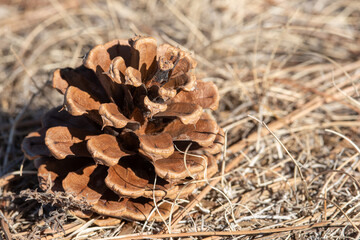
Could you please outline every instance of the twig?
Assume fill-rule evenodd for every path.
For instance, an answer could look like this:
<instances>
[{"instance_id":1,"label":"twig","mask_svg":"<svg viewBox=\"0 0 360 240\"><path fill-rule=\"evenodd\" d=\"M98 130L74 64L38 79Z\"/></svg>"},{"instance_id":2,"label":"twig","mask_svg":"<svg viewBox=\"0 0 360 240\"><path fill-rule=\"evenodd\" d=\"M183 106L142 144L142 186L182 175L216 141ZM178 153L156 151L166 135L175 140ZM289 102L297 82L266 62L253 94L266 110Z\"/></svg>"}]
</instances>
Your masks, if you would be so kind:
<instances>
[{"instance_id":1,"label":"twig","mask_svg":"<svg viewBox=\"0 0 360 240\"><path fill-rule=\"evenodd\" d=\"M12 238L12 236L10 232L8 223L7 223L6 219L1 210L0 211L0 224L4 234L6 240L11 240Z\"/></svg>"},{"instance_id":2,"label":"twig","mask_svg":"<svg viewBox=\"0 0 360 240\"><path fill-rule=\"evenodd\" d=\"M33 94L28 102L21 110L15 118L12 124L9 134L8 143L7 141L7 146L2 167L4 170L8 162L10 153L13 146L13 142L17 126L17 125L21 120L24 114L32 103L35 98L40 92L38 92ZM2 169L1 175L5 174L4 173Z\"/></svg>"},{"instance_id":3,"label":"twig","mask_svg":"<svg viewBox=\"0 0 360 240\"><path fill-rule=\"evenodd\" d=\"M133 234L121 236L114 238L102 238L105 240L115 240L119 239L123 240L138 239L162 239L172 237L188 237L211 236L238 236L245 235L249 236L254 235L262 235L278 233L285 232L293 232L310 229L326 227L330 228L331 227L342 227L348 225L343 221L336 220L338 221L325 221L317 223L298 226L286 227L271 229L249 230L231 231L223 232L217 231L219 232L187 232L183 233L161 234L148 234L150 235L142 234L144 235ZM360 220L353 221L354 224L359 224Z\"/></svg>"}]
</instances>

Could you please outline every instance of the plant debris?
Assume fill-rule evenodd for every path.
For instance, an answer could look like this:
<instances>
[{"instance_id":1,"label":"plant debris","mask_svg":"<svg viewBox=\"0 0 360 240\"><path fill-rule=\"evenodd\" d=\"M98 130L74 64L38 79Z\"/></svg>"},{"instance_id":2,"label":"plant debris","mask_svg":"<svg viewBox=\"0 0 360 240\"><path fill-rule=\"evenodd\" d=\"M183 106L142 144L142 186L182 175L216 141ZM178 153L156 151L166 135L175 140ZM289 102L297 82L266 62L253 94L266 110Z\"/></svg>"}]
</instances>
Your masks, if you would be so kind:
<instances>
[{"instance_id":1,"label":"plant debris","mask_svg":"<svg viewBox=\"0 0 360 240\"><path fill-rule=\"evenodd\" d=\"M144 239L155 238L192 239L358 239L360 218L359 194L360 160L359 108L360 64L360 8L357 0L257 1L218 0L208 1L147 1L143 0L126 2L110 0L88 1L36 1L37 8L7 0L0 2L1 57L0 62L0 172L0 234L3 239L65 239ZM191 51L198 64L195 72L197 79L214 82L219 89L220 101L218 110L211 113L225 132L226 147L218 157L220 171L187 199L177 199L178 210L166 222L153 222L121 221L115 224L98 226L93 222L106 220L101 218L84 221L71 215L72 202L68 196L59 196L56 200L68 203L68 208L61 209L46 200L47 193L39 190L35 169L32 162L25 160L20 148L22 139L30 132L39 128L41 116L50 109L61 104L63 99L50 87L51 72L58 68L79 66L84 55L94 46L115 39L127 39L135 35L152 35L160 44L165 42L184 50ZM157 81L163 85L167 72L158 73ZM28 194L19 196L25 188Z\"/></svg>"}]
</instances>

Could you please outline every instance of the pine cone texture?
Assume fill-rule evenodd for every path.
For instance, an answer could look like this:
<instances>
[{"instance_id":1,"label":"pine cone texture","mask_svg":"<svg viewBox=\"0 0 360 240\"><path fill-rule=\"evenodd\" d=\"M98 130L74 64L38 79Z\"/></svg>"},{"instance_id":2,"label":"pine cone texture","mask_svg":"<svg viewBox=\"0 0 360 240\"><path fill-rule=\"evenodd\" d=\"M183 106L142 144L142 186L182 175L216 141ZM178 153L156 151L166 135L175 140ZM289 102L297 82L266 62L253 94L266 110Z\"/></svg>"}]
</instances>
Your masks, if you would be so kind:
<instances>
[{"instance_id":1,"label":"pine cone texture","mask_svg":"<svg viewBox=\"0 0 360 240\"><path fill-rule=\"evenodd\" d=\"M53 87L64 95L64 106L50 110L43 118L41 129L31 133L24 139L22 147L27 158L35 160L41 189L49 191L63 191L72 195L78 200L84 200L91 208L91 213L74 210L79 216L88 217L94 213L111 217L133 219L142 221L148 219L160 220L169 216L171 205L160 200L188 196L199 184L188 181L192 179L199 180L210 177L217 172L217 164L213 155L220 152L224 141L223 131L204 109L216 110L219 100L218 90L213 83L197 80L191 70L195 68L196 62L188 53L167 44L157 46L156 39L149 37L137 37L127 40L116 40L94 47L84 58L83 65L75 69L68 68L55 70L53 78ZM156 204L159 211L153 211Z\"/></svg>"}]
</instances>

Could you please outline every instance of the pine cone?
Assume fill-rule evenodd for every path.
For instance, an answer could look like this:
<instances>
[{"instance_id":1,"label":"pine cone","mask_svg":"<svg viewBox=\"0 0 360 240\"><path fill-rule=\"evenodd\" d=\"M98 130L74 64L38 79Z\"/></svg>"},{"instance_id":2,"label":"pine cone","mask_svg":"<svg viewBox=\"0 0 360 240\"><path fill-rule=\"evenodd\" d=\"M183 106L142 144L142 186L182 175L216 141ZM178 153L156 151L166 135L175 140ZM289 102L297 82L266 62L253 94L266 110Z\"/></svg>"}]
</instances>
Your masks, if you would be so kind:
<instances>
[{"instance_id":1,"label":"pine cone","mask_svg":"<svg viewBox=\"0 0 360 240\"><path fill-rule=\"evenodd\" d=\"M22 147L27 158L34 159L41 188L50 192L63 191L72 195L77 200L84 200L91 208L92 212L111 217L139 220L168 218L170 212L171 204L164 202L160 205L160 200L188 196L200 183L191 183L191 179L207 179L217 172L217 164L213 155L220 151L224 141L224 132L217 124L203 109L217 109L219 98L217 88L213 83L198 81L190 70L195 68L196 63L188 53L167 44L157 46L156 40L150 37L136 37L129 40L116 40L94 47L84 58L83 65L75 69L68 68L55 70L53 78L53 87L64 95L64 105L51 110L43 117L41 129L31 133L24 139ZM74 211L82 217L88 217L93 213ZM159 211L153 211L156 203Z\"/></svg>"}]
</instances>

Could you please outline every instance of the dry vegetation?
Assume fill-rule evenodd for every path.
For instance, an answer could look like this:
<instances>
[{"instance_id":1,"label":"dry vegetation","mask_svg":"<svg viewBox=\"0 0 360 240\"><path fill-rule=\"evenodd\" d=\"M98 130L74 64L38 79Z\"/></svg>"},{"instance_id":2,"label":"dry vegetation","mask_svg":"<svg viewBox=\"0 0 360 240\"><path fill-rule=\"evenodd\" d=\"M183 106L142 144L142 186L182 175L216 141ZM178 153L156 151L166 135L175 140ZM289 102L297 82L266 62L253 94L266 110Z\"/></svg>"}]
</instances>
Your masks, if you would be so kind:
<instances>
[{"instance_id":1,"label":"dry vegetation","mask_svg":"<svg viewBox=\"0 0 360 240\"><path fill-rule=\"evenodd\" d=\"M360 239L360 183L360 139L359 132L360 94L360 5L357 0L256 0L147 1L43 0L0 0L0 230L0 238L7 239L71 239L138 239L171 237L181 239ZM29 132L39 127L41 115L48 109L62 103L61 95L52 90L49 81L53 70L60 67L77 67L81 62L81 58L92 46L116 38L130 38L136 34L155 36L159 42L166 42L192 51L198 62L197 74L199 78L216 82L222 97L219 110L213 113L223 128L227 130L227 148L219 160L221 172L202 189L194 192L190 202L179 200L180 209L168 223L123 222L116 226L100 227L69 215L66 210L73 203L68 196L59 195L55 200L37 189L36 171L31 161L24 160L20 147L21 139ZM62 208L56 208L57 203L61 203Z\"/></svg>"}]
</instances>

